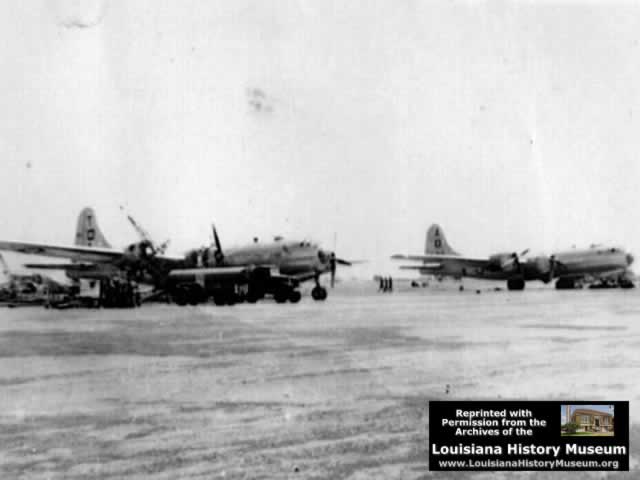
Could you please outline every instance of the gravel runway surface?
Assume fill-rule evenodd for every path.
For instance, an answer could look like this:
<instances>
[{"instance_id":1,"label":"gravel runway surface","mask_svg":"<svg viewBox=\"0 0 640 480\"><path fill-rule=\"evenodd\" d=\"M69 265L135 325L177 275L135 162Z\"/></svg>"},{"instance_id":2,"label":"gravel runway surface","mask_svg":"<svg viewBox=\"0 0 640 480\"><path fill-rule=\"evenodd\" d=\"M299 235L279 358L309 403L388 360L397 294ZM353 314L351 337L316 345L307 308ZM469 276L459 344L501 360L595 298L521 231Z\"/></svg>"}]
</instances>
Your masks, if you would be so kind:
<instances>
[{"instance_id":1,"label":"gravel runway surface","mask_svg":"<svg viewBox=\"0 0 640 480\"><path fill-rule=\"evenodd\" d=\"M611 474L611 478L639 478L638 450L640 442L638 399L640 395L640 292L634 291L557 291L545 289L510 292L409 291L391 294L339 293L337 289L324 304L305 298L298 305L266 303L231 307L150 305L136 310L77 310L55 311L38 308L0 309L0 478L51 479L243 479L346 478L350 479L493 478L604 478L604 473L429 473L427 466L428 400L451 399L552 399L630 400L632 472Z\"/></svg>"}]
</instances>

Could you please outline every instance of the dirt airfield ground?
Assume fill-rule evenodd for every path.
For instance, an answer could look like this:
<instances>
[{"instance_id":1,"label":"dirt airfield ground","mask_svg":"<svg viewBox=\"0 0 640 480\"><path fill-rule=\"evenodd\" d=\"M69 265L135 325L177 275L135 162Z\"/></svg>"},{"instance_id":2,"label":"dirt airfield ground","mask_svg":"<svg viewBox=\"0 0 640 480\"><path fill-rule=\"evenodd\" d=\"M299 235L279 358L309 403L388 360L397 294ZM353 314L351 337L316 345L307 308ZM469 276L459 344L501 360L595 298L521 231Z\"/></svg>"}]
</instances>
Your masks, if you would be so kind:
<instances>
[{"instance_id":1,"label":"dirt airfield ground","mask_svg":"<svg viewBox=\"0 0 640 480\"><path fill-rule=\"evenodd\" d=\"M334 479L503 478L603 478L604 473L495 473L429 472L427 465L428 400L444 399L553 399L630 400L632 471L608 475L612 478L639 478L638 450L640 446L638 373L640 365L640 291L557 291L537 288L522 292L483 292L423 289L379 295L370 282L366 289L336 288L324 304L305 298L297 305L264 302L256 305L184 307L153 305L134 310L81 310L51 311L40 308L0 309L0 479L34 479L321 478Z\"/></svg>"}]
</instances>

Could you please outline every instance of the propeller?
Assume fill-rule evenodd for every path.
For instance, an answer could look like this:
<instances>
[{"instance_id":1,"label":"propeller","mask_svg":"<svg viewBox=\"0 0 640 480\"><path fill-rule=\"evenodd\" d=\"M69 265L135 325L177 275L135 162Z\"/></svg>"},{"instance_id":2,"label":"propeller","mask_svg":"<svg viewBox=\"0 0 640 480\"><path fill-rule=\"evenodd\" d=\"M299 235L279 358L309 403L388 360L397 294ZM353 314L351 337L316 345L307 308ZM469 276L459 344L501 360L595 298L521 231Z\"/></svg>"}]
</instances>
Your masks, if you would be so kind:
<instances>
[{"instance_id":1,"label":"propeller","mask_svg":"<svg viewBox=\"0 0 640 480\"><path fill-rule=\"evenodd\" d=\"M212 222L212 229L213 239L215 247L214 258L217 266L218 265L222 264L224 260L224 255L222 249L221 243L214 224Z\"/></svg>"},{"instance_id":2,"label":"propeller","mask_svg":"<svg viewBox=\"0 0 640 480\"><path fill-rule=\"evenodd\" d=\"M159 245L155 246L155 251L156 253L161 255L165 253L167 249L170 244L170 239L167 239Z\"/></svg>"},{"instance_id":3,"label":"propeller","mask_svg":"<svg viewBox=\"0 0 640 480\"><path fill-rule=\"evenodd\" d=\"M342 259L337 257L334 252L326 252L322 250L318 250L318 255L320 262L328 267L328 270L330 274L330 285L332 289L335 285L335 280L337 265L351 266L355 263L360 263L358 262L353 262Z\"/></svg>"},{"instance_id":4,"label":"propeller","mask_svg":"<svg viewBox=\"0 0 640 480\"><path fill-rule=\"evenodd\" d=\"M334 288L335 282L335 276L337 263L337 259L334 252L331 252L329 259L330 275L330 284L331 288Z\"/></svg>"},{"instance_id":5,"label":"propeller","mask_svg":"<svg viewBox=\"0 0 640 480\"><path fill-rule=\"evenodd\" d=\"M500 268L504 271L509 270L513 264L514 268L515 266L514 270L521 272L522 266L520 259L528 254L530 249L528 248L519 253L514 252L507 256L507 259L500 264Z\"/></svg>"},{"instance_id":6,"label":"propeller","mask_svg":"<svg viewBox=\"0 0 640 480\"><path fill-rule=\"evenodd\" d=\"M127 218L128 220L141 238L149 247L152 255L160 255L164 254L170 243L170 239L165 240L162 244L156 245L146 230L139 224L135 220L131 215L127 214ZM124 207L120 207L124 212Z\"/></svg>"}]
</instances>

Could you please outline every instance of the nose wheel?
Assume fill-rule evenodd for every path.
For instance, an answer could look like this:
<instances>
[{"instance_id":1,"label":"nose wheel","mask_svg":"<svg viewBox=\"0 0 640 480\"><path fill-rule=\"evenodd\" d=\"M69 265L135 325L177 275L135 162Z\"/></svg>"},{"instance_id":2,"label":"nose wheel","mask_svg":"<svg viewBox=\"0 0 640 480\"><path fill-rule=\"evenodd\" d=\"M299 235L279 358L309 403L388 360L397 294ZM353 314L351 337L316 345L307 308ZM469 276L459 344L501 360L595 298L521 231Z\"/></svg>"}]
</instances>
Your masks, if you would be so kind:
<instances>
[{"instance_id":1,"label":"nose wheel","mask_svg":"<svg viewBox=\"0 0 640 480\"><path fill-rule=\"evenodd\" d=\"M311 294L312 298L317 301L322 301L326 299L327 297L327 289L319 285L317 285L312 289Z\"/></svg>"}]
</instances>

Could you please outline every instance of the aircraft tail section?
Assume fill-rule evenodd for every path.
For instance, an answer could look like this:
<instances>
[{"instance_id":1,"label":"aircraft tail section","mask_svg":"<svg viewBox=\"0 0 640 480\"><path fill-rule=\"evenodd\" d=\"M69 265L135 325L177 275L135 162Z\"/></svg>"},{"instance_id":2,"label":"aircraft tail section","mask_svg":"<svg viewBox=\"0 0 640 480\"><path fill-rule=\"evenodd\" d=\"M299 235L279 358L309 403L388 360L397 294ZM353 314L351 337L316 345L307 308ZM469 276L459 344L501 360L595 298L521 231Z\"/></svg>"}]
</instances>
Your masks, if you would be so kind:
<instances>
[{"instance_id":1,"label":"aircraft tail section","mask_svg":"<svg viewBox=\"0 0 640 480\"><path fill-rule=\"evenodd\" d=\"M111 248L111 246L102 233L98 225L96 216L94 210L88 206L80 212L77 223L75 238L75 245L80 246L84 246L106 248Z\"/></svg>"},{"instance_id":2,"label":"aircraft tail section","mask_svg":"<svg viewBox=\"0 0 640 480\"><path fill-rule=\"evenodd\" d=\"M427 231L425 249L425 253L429 255L460 255L454 250L453 250L447 242L446 238L442 229L438 224L432 224Z\"/></svg>"}]
</instances>

